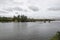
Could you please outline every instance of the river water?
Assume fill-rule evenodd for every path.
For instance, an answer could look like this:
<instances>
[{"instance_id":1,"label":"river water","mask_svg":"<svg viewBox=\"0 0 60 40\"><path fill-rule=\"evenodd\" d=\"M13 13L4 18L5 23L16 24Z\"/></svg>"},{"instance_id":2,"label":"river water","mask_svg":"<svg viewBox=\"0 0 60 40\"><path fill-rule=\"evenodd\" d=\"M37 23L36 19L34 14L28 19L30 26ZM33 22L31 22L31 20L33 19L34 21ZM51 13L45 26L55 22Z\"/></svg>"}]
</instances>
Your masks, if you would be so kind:
<instances>
[{"instance_id":1,"label":"river water","mask_svg":"<svg viewBox=\"0 0 60 40\"><path fill-rule=\"evenodd\" d=\"M47 23L49 22L45 23L41 22L22 22L24 23L18 22L20 23L16 22L18 23L13 22L7 23L0 23L0 40L48 40L55 35L57 31L60 31L60 22L55 22L57 21L53 22Z\"/></svg>"}]
</instances>

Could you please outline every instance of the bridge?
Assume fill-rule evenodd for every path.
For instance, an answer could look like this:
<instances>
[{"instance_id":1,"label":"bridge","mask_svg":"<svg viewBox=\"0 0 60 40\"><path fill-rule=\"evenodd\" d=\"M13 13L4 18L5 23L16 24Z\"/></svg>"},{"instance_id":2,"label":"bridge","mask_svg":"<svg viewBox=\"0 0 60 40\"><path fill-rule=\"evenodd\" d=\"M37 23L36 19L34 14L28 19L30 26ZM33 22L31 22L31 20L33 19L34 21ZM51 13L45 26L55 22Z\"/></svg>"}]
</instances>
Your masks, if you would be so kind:
<instances>
[{"instance_id":1,"label":"bridge","mask_svg":"<svg viewBox=\"0 0 60 40\"><path fill-rule=\"evenodd\" d=\"M49 22L50 23L52 21L56 21L53 19L39 19L34 21L45 22L43 23Z\"/></svg>"}]
</instances>

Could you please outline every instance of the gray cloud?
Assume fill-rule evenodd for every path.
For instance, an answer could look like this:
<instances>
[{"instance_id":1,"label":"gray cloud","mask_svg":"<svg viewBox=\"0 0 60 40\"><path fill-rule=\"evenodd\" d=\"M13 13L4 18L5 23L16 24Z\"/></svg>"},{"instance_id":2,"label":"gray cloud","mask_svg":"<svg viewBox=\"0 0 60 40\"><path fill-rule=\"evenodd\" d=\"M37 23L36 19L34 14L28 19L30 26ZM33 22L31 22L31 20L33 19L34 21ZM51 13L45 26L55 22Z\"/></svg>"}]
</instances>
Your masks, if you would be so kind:
<instances>
[{"instance_id":1,"label":"gray cloud","mask_svg":"<svg viewBox=\"0 0 60 40\"><path fill-rule=\"evenodd\" d=\"M0 11L0 13L9 13L5 11L4 11Z\"/></svg>"},{"instance_id":2,"label":"gray cloud","mask_svg":"<svg viewBox=\"0 0 60 40\"><path fill-rule=\"evenodd\" d=\"M28 12L28 10L24 10L24 12Z\"/></svg>"},{"instance_id":3,"label":"gray cloud","mask_svg":"<svg viewBox=\"0 0 60 40\"><path fill-rule=\"evenodd\" d=\"M11 12L16 11L23 11L23 9L19 7L16 7L12 8L5 8L4 10Z\"/></svg>"},{"instance_id":4,"label":"gray cloud","mask_svg":"<svg viewBox=\"0 0 60 40\"><path fill-rule=\"evenodd\" d=\"M12 12L14 10L11 8L7 8L9 9L4 9L5 11Z\"/></svg>"},{"instance_id":5,"label":"gray cloud","mask_svg":"<svg viewBox=\"0 0 60 40\"><path fill-rule=\"evenodd\" d=\"M23 11L23 9L19 7L16 7L11 9L18 11Z\"/></svg>"},{"instance_id":6,"label":"gray cloud","mask_svg":"<svg viewBox=\"0 0 60 40\"><path fill-rule=\"evenodd\" d=\"M60 8L48 8L49 11L60 11Z\"/></svg>"},{"instance_id":7,"label":"gray cloud","mask_svg":"<svg viewBox=\"0 0 60 40\"><path fill-rule=\"evenodd\" d=\"M19 4L22 5L25 3L23 2L17 2L11 1L15 4Z\"/></svg>"},{"instance_id":8,"label":"gray cloud","mask_svg":"<svg viewBox=\"0 0 60 40\"><path fill-rule=\"evenodd\" d=\"M0 0L0 4L7 4L13 0Z\"/></svg>"},{"instance_id":9,"label":"gray cloud","mask_svg":"<svg viewBox=\"0 0 60 40\"><path fill-rule=\"evenodd\" d=\"M39 8L34 6L30 6L29 9L33 11L39 11Z\"/></svg>"}]
</instances>

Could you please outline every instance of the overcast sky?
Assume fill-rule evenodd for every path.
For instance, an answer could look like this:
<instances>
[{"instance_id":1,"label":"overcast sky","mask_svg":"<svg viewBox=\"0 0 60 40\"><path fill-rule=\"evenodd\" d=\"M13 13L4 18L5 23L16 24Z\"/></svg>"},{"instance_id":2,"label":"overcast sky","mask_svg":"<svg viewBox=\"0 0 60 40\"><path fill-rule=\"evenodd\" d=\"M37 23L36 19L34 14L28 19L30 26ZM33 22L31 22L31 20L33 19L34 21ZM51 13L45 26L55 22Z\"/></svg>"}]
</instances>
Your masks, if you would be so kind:
<instances>
[{"instance_id":1,"label":"overcast sky","mask_svg":"<svg viewBox=\"0 0 60 40\"><path fill-rule=\"evenodd\" d=\"M10 16L19 15L17 14L23 15L23 14L29 17L36 18L47 18L60 17L60 0L0 0L0 15L3 16Z\"/></svg>"}]
</instances>

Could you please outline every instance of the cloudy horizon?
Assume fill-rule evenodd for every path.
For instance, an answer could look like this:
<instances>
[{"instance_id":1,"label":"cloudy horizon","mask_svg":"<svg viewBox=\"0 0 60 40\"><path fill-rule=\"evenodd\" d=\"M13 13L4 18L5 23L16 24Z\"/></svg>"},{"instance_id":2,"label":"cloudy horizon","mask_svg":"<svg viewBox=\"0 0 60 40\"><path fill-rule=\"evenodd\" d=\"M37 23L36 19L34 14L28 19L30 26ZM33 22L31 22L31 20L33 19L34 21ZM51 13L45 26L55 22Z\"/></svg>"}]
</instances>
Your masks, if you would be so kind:
<instances>
[{"instance_id":1,"label":"cloudy horizon","mask_svg":"<svg viewBox=\"0 0 60 40\"><path fill-rule=\"evenodd\" d=\"M25 15L32 18L49 18L60 17L60 0L0 0L0 16L12 16L20 14L18 15ZM19 13L17 14L15 13Z\"/></svg>"}]
</instances>

